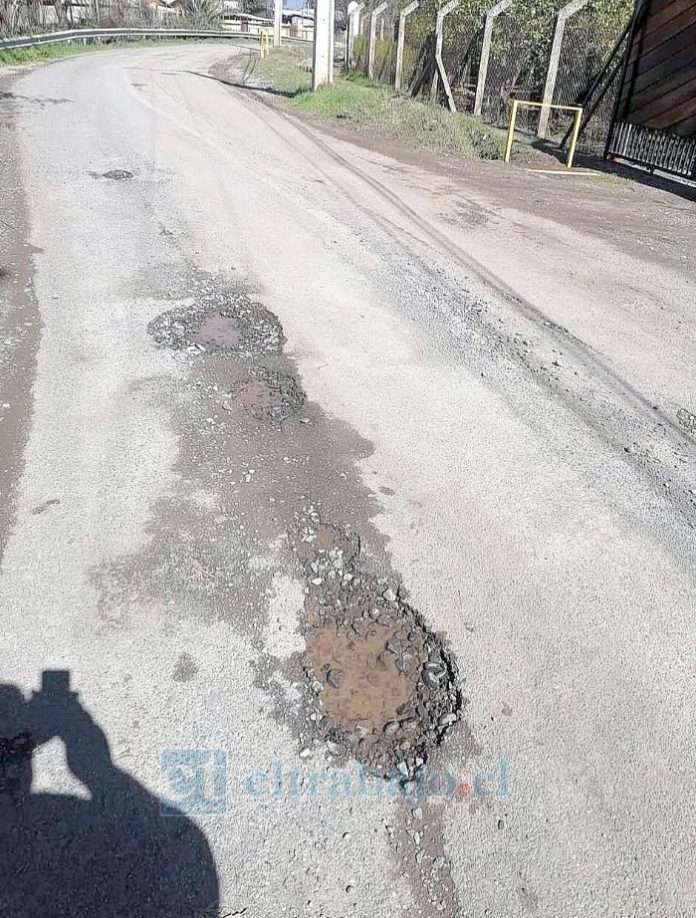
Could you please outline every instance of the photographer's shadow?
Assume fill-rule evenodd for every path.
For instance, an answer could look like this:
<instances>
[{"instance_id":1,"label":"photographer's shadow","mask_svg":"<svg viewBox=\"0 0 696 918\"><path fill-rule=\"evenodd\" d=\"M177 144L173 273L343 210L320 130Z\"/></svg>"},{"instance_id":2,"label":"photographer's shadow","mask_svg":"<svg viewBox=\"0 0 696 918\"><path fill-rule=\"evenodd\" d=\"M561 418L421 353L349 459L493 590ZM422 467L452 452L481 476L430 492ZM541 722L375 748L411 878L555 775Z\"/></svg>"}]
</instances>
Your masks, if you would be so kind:
<instances>
[{"instance_id":1,"label":"photographer's shadow","mask_svg":"<svg viewBox=\"0 0 696 918\"><path fill-rule=\"evenodd\" d=\"M67 686L67 673L52 681L45 672L43 690L27 701L16 686L0 685L0 915L21 918L112 918L168 918L218 915L218 881L214 861L204 834L184 815L162 816L159 799L112 763L107 738ZM69 770L87 789L92 799L31 791L33 748L57 736L64 742Z\"/></svg>"}]
</instances>

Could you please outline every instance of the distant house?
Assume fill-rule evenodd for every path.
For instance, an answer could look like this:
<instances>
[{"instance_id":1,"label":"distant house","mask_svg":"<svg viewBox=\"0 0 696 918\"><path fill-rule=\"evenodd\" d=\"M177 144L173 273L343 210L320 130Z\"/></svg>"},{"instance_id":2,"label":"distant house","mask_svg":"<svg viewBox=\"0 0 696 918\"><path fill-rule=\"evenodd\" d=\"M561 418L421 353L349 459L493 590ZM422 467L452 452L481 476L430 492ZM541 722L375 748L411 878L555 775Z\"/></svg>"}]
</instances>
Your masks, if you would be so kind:
<instances>
[{"instance_id":1,"label":"distant house","mask_svg":"<svg viewBox=\"0 0 696 918\"><path fill-rule=\"evenodd\" d=\"M148 5L153 14L161 19L166 19L183 16L186 8L184 0L149 0Z\"/></svg>"},{"instance_id":2,"label":"distant house","mask_svg":"<svg viewBox=\"0 0 696 918\"><path fill-rule=\"evenodd\" d=\"M282 19L284 24L301 28L313 28L314 22L314 10L306 8L297 9L287 8L283 8L282 13Z\"/></svg>"}]
</instances>

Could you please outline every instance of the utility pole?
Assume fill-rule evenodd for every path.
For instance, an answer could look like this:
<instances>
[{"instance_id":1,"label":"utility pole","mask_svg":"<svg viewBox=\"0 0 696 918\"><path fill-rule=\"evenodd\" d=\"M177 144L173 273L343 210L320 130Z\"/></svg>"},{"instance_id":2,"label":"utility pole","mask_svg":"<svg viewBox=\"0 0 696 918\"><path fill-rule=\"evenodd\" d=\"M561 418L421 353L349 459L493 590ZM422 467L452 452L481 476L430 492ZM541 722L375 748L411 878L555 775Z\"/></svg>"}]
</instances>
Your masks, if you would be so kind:
<instances>
[{"instance_id":1,"label":"utility pole","mask_svg":"<svg viewBox=\"0 0 696 918\"><path fill-rule=\"evenodd\" d=\"M334 0L316 0L314 12L314 32L313 55L312 89L316 91L320 86L333 81L334 16Z\"/></svg>"}]
</instances>

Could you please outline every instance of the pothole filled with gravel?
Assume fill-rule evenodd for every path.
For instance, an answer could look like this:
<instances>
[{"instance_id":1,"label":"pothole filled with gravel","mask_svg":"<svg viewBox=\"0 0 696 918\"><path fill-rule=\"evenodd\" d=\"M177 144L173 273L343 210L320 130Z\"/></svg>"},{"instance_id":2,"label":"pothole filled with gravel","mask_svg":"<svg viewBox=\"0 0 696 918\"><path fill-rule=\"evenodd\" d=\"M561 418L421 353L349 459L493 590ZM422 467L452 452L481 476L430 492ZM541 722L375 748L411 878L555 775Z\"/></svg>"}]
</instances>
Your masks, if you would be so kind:
<instances>
[{"instance_id":1,"label":"pothole filled with gravel","mask_svg":"<svg viewBox=\"0 0 696 918\"><path fill-rule=\"evenodd\" d=\"M275 317L261 305L252 301L244 291L234 287L209 281L198 283L193 292L194 301L192 306L176 308L160 315L149 324L148 329L159 345L195 354L220 354L250 359L279 352L284 342L281 326Z\"/></svg>"},{"instance_id":2,"label":"pothole filled with gravel","mask_svg":"<svg viewBox=\"0 0 696 918\"><path fill-rule=\"evenodd\" d=\"M362 570L359 541L354 534L322 523L318 518L304 521L293 536L296 550L305 567L307 586L304 621L306 672L310 710L309 719L332 755L338 758L353 756L373 772L388 777L399 773L405 780L417 773L459 718L461 696L456 684L456 665L440 638L428 629L420 615L399 596L393 585Z\"/></svg>"},{"instance_id":3,"label":"pothole filled with gravel","mask_svg":"<svg viewBox=\"0 0 696 918\"><path fill-rule=\"evenodd\" d=\"M295 414L302 406L305 399L304 394L294 378L288 375L261 366L250 368L247 376L236 384L223 404L224 409L232 410L235 405L250 413L256 419L278 424Z\"/></svg>"}]
</instances>

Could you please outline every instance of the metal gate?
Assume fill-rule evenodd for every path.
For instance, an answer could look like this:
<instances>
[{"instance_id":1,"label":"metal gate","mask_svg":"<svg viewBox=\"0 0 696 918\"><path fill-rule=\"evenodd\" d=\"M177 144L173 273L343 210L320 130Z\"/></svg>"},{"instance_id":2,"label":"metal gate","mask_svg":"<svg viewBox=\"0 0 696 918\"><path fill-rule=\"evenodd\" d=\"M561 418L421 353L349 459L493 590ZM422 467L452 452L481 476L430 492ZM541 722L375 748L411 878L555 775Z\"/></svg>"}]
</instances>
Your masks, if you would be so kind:
<instances>
[{"instance_id":1,"label":"metal gate","mask_svg":"<svg viewBox=\"0 0 696 918\"><path fill-rule=\"evenodd\" d=\"M690 179L696 179L696 137L682 137L669 131L655 130L639 125L626 122L615 122L609 146L609 155L629 161L652 170L656 169Z\"/></svg>"},{"instance_id":2,"label":"metal gate","mask_svg":"<svg viewBox=\"0 0 696 918\"><path fill-rule=\"evenodd\" d=\"M608 156L618 157L651 169L657 169L691 179L696 178L696 0L646 0L637 12L606 152Z\"/></svg>"}]
</instances>

